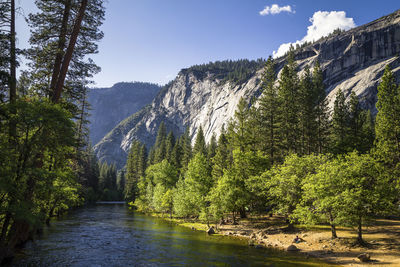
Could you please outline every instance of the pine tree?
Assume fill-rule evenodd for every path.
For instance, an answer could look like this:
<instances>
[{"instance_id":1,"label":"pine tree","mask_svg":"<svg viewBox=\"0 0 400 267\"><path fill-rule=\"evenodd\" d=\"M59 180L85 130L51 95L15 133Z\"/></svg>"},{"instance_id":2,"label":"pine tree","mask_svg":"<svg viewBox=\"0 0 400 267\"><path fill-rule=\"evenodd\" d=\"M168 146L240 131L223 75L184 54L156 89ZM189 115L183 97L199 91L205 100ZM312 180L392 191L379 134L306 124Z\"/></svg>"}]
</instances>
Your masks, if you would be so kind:
<instances>
[{"instance_id":1,"label":"pine tree","mask_svg":"<svg viewBox=\"0 0 400 267\"><path fill-rule=\"evenodd\" d=\"M279 128L279 132L282 148L281 148L286 155L291 152L299 152L299 146L298 142L300 134L298 115L299 111L298 99L299 93L299 83L296 70L297 66L294 59L294 52L292 47L288 54L287 60L287 64L283 67L279 81L278 94L280 104L278 113L280 117L279 118L280 123Z\"/></svg>"},{"instance_id":2,"label":"pine tree","mask_svg":"<svg viewBox=\"0 0 400 267\"><path fill-rule=\"evenodd\" d=\"M154 160L153 164L156 163L158 163L165 159L167 155L167 151L166 142L167 136L165 124L166 123L162 122L161 123L159 127L157 135L156 140L154 147L155 152L154 156Z\"/></svg>"},{"instance_id":3,"label":"pine tree","mask_svg":"<svg viewBox=\"0 0 400 267\"><path fill-rule=\"evenodd\" d=\"M193 154L196 155L197 153L201 153L202 155L207 156L207 152L205 140L203 130L201 126L198 129L196 137L195 142L193 149Z\"/></svg>"},{"instance_id":4,"label":"pine tree","mask_svg":"<svg viewBox=\"0 0 400 267\"><path fill-rule=\"evenodd\" d=\"M351 150L349 147L349 113L348 106L345 101L345 97L343 92L339 89L336 95L336 98L334 104L334 108L332 117L331 148L332 153L337 154L343 154Z\"/></svg>"},{"instance_id":5,"label":"pine tree","mask_svg":"<svg viewBox=\"0 0 400 267\"><path fill-rule=\"evenodd\" d=\"M251 142L251 138L249 138L249 131L252 131L249 126L249 109L248 104L244 98L242 97L239 101L237 108L234 115L234 119L229 123L228 127L228 131L227 135L228 135L229 142L234 148L238 148L242 151L245 151L249 147Z\"/></svg>"},{"instance_id":6,"label":"pine tree","mask_svg":"<svg viewBox=\"0 0 400 267\"><path fill-rule=\"evenodd\" d=\"M128 156L126 168L125 181L125 199L129 200L134 201L137 196L137 185L140 178L144 173L142 165L141 169L139 164L143 165L143 159L143 155L141 155L142 147L139 141L135 140L131 143L131 148Z\"/></svg>"},{"instance_id":7,"label":"pine tree","mask_svg":"<svg viewBox=\"0 0 400 267\"><path fill-rule=\"evenodd\" d=\"M173 162L172 161L173 155L173 151L175 144L175 137L172 131L167 135L166 142L166 158L169 163Z\"/></svg>"},{"instance_id":8,"label":"pine tree","mask_svg":"<svg viewBox=\"0 0 400 267\"><path fill-rule=\"evenodd\" d=\"M259 117L259 122L261 135L259 143L261 150L268 154L270 158L272 165L275 161L279 161L280 156L279 145L279 141L277 132L278 124L279 124L277 112L279 105L279 101L277 93L277 89L275 85L276 78L275 67L272 57L269 57L264 68L262 79L262 84L263 92L260 98L258 111Z\"/></svg>"},{"instance_id":9,"label":"pine tree","mask_svg":"<svg viewBox=\"0 0 400 267\"><path fill-rule=\"evenodd\" d=\"M313 88L312 78L310 70L307 65L304 70L304 74L300 81L299 92L299 122L301 137L298 152L299 150L299 154L309 155L315 151L315 136L317 119L316 118L315 107L316 103L315 96Z\"/></svg>"},{"instance_id":10,"label":"pine tree","mask_svg":"<svg viewBox=\"0 0 400 267\"><path fill-rule=\"evenodd\" d=\"M215 134L213 134L209 143L207 146L207 159L210 165L211 165L211 159L215 156L217 148L217 143Z\"/></svg>"},{"instance_id":11,"label":"pine tree","mask_svg":"<svg viewBox=\"0 0 400 267\"><path fill-rule=\"evenodd\" d=\"M328 105L326 97L325 87L323 83L323 74L318 60L314 66L312 78L313 83L313 87L316 101L315 105L316 123L316 134L315 138L317 147L316 150L317 153L322 153L326 151L326 144L328 143L329 135L329 120Z\"/></svg>"},{"instance_id":12,"label":"pine tree","mask_svg":"<svg viewBox=\"0 0 400 267\"><path fill-rule=\"evenodd\" d=\"M230 152L228 146L228 141L224 127L223 127L221 131L221 133L218 140L218 144L215 156L212 159L213 166L212 171L212 175L214 180L219 180L223 175L225 169L227 169L230 164Z\"/></svg>"},{"instance_id":13,"label":"pine tree","mask_svg":"<svg viewBox=\"0 0 400 267\"><path fill-rule=\"evenodd\" d=\"M97 42L103 37L103 33L98 29L104 19L104 9L102 0L96 0L90 1L86 0L76 1L68 0L64 1L50 0L40 0L35 2L39 11L38 13L29 15L29 24L32 29L32 34L30 40L31 47L27 54L30 61L29 65L30 69L29 75L33 90L35 90L42 95L52 98L53 102L58 102L63 91L66 98L75 99L77 91L82 84L87 85L87 79L100 70L87 55L97 53Z\"/></svg>"},{"instance_id":14,"label":"pine tree","mask_svg":"<svg viewBox=\"0 0 400 267\"><path fill-rule=\"evenodd\" d=\"M387 66L383 75L382 80L378 87L378 99L376 106L378 113L376 117L376 128L375 126L376 138L375 142L378 154L383 161L390 166L393 167L400 163L400 86L396 85L395 77L389 66Z\"/></svg>"},{"instance_id":15,"label":"pine tree","mask_svg":"<svg viewBox=\"0 0 400 267\"><path fill-rule=\"evenodd\" d=\"M190 134L190 128L188 127L183 135L182 135L180 143L181 143L182 151L182 157L181 164L182 172L186 172L185 171L192 157L192 150Z\"/></svg>"}]
</instances>

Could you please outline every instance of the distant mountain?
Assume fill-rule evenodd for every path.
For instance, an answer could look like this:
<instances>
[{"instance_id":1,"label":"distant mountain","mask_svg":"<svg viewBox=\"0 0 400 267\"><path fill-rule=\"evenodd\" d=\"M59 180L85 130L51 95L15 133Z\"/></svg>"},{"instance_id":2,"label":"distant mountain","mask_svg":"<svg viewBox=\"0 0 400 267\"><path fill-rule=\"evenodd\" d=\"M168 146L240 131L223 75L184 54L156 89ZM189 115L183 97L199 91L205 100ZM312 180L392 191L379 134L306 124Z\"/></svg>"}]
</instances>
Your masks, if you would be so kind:
<instances>
[{"instance_id":1,"label":"distant mountain","mask_svg":"<svg viewBox=\"0 0 400 267\"><path fill-rule=\"evenodd\" d=\"M90 89L88 95L88 101L91 106L89 121L90 139L93 145L97 143L122 120L138 111L146 105L150 104L161 88L159 85L149 83L135 82L120 82L122 83L117 83L110 88L98 88Z\"/></svg>"},{"instance_id":2,"label":"distant mountain","mask_svg":"<svg viewBox=\"0 0 400 267\"><path fill-rule=\"evenodd\" d=\"M119 167L123 166L132 141L136 139L144 143L149 147L154 143L158 127L163 120L168 130L172 130L177 135L182 134L186 127L190 127L193 139L199 126L203 127L206 141L209 141L213 133L218 135L223 124L227 123L233 116L240 98L244 97L248 99L260 96L260 81L262 70L262 61L231 61L217 62L184 69L179 73L175 80L163 88L151 104L134 115L127 118L115 128L94 147L99 159L111 162L116 162ZM400 79L400 10L365 25L344 32L333 34L309 45L300 48L295 51L295 58L300 72L307 66L313 66L318 59L324 74L324 81L330 107L332 107L337 92L340 88L348 98L353 90L359 98L362 105L376 113L375 105L376 101L377 87L386 65L390 65L395 75ZM285 58L276 59L278 73L285 64Z\"/></svg>"}]
</instances>

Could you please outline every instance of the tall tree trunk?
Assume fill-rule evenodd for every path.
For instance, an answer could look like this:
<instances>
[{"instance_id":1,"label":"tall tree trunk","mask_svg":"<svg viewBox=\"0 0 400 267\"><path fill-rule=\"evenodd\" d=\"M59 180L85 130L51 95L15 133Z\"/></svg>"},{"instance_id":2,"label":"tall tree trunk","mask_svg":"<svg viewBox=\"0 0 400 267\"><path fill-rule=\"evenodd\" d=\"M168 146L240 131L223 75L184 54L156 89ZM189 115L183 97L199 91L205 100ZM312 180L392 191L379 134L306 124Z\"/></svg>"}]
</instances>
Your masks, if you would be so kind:
<instances>
[{"instance_id":1,"label":"tall tree trunk","mask_svg":"<svg viewBox=\"0 0 400 267\"><path fill-rule=\"evenodd\" d=\"M11 9L10 34L10 85L9 83L10 89L10 103L15 104L17 94L16 91L16 42L15 21L15 0L11 0Z\"/></svg>"},{"instance_id":2,"label":"tall tree trunk","mask_svg":"<svg viewBox=\"0 0 400 267\"><path fill-rule=\"evenodd\" d=\"M54 93L59 75L63 57L64 53L64 49L66 45L66 39L68 23L71 7L71 0L66 0L64 6L64 11L63 16L58 43L56 58L54 63L52 77L51 81L50 86L51 93Z\"/></svg>"},{"instance_id":3,"label":"tall tree trunk","mask_svg":"<svg viewBox=\"0 0 400 267\"><path fill-rule=\"evenodd\" d=\"M11 114L16 114L16 107L15 107L17 95L16 84L16 43L15 20L15 0L11 0L10 3L10 66L9 89L9 99L11 106ZM9 137L11 149L15 148L16 138L17 135L16 130L16 122L12 115L9 122Z\"/></svg>"},{"instance_id":4,"label":"tall tree trunk","mask_svg":"<svg viewBox=\"0 0 400 267\"><path fill-rule=\"evenodd\" d=\"M80 30L82 21L85 14L86 8L87 8L88 0L82 0L77 16L75 22L72 33L67 50L66 51L62 64L60 72L52 99L54 103L58 103L60 99L62 90L63 89L66 76L73 53L75 46Z\"/></svg>"}]
</instances>

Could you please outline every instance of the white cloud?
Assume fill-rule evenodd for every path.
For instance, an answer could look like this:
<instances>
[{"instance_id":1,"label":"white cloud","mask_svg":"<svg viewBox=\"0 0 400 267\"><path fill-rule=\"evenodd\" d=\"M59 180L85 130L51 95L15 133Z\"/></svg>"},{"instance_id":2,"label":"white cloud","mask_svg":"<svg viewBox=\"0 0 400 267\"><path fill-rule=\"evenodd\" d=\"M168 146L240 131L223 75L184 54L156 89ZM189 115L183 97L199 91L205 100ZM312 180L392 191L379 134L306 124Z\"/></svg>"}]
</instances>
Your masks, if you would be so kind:
<instances>
[{"instance_id":1,"label":"white cloud","mask_svg":"<svg viewBox=\"0 0 400 267\"><path fill-rule=\"evenodd\" d=\"M273 15L278 14L282 12L295 13L295 12L290 5L283 6L281 7L277 4L273 4L270 6L266 6L263 10L258 13L263 16L271 14Z\"/></svg>"},{"instance_id":2,"label":"white cloud","mask_svg":"<svg viewBox=\"0 0 400 267\"><path fill-rule=\"evenodd\" d=\"M346 12L342 11L330 11L332 12L324 11L317 11L312 15L314 16L308 20L312 23L307 29L307 34L302 39L292 43L287 43L281 44L277 51L273 51L273 57L276 58L284 55L289 49L291 45L302 44L306 42L310 42L315 41L319 39L324 36L328 35L336 29L338 28L343 30L347 30L355 27L356 25L354 22L353 18L346 17Z\"/></svg>"}]
</instances>

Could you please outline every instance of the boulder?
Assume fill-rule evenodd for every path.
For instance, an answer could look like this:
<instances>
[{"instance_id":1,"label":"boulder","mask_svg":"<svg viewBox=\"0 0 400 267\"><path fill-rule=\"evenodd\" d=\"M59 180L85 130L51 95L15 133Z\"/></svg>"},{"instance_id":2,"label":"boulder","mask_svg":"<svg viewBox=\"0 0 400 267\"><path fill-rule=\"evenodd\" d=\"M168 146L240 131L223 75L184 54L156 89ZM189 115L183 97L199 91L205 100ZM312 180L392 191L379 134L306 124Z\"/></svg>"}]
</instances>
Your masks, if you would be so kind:
<instances>
[{"instance_id":1,"label":"boulder","mask_svg":"<svg viewBox=\"0 0 400 267\"><path fill-rule=\"evenodd\" d=\"M211 226L207 231L206 230L207 234L212 235L210 234L215 234L216 233L213 227Z\"/></svg>"},{"instance_id":2,"label":"boulder","mask_svg":"<svg viewBox=\"0 0 400 267\"><path fill-rule=\"evenodd\" d=\"M369 262L370 260L370 254L366 253L364 253L357 256L357 258L362 262Z\"/></svg>"},{"instance_id":3,"label":"boulder","mask_svg":"<svg viewBox=\"0 0 400 267\"><path fill-rule=\"evenodd\" d=\"M299 249L294 245L289 245L286 250L289 251L298 251Z\"/></svg>"}]
</instances>

